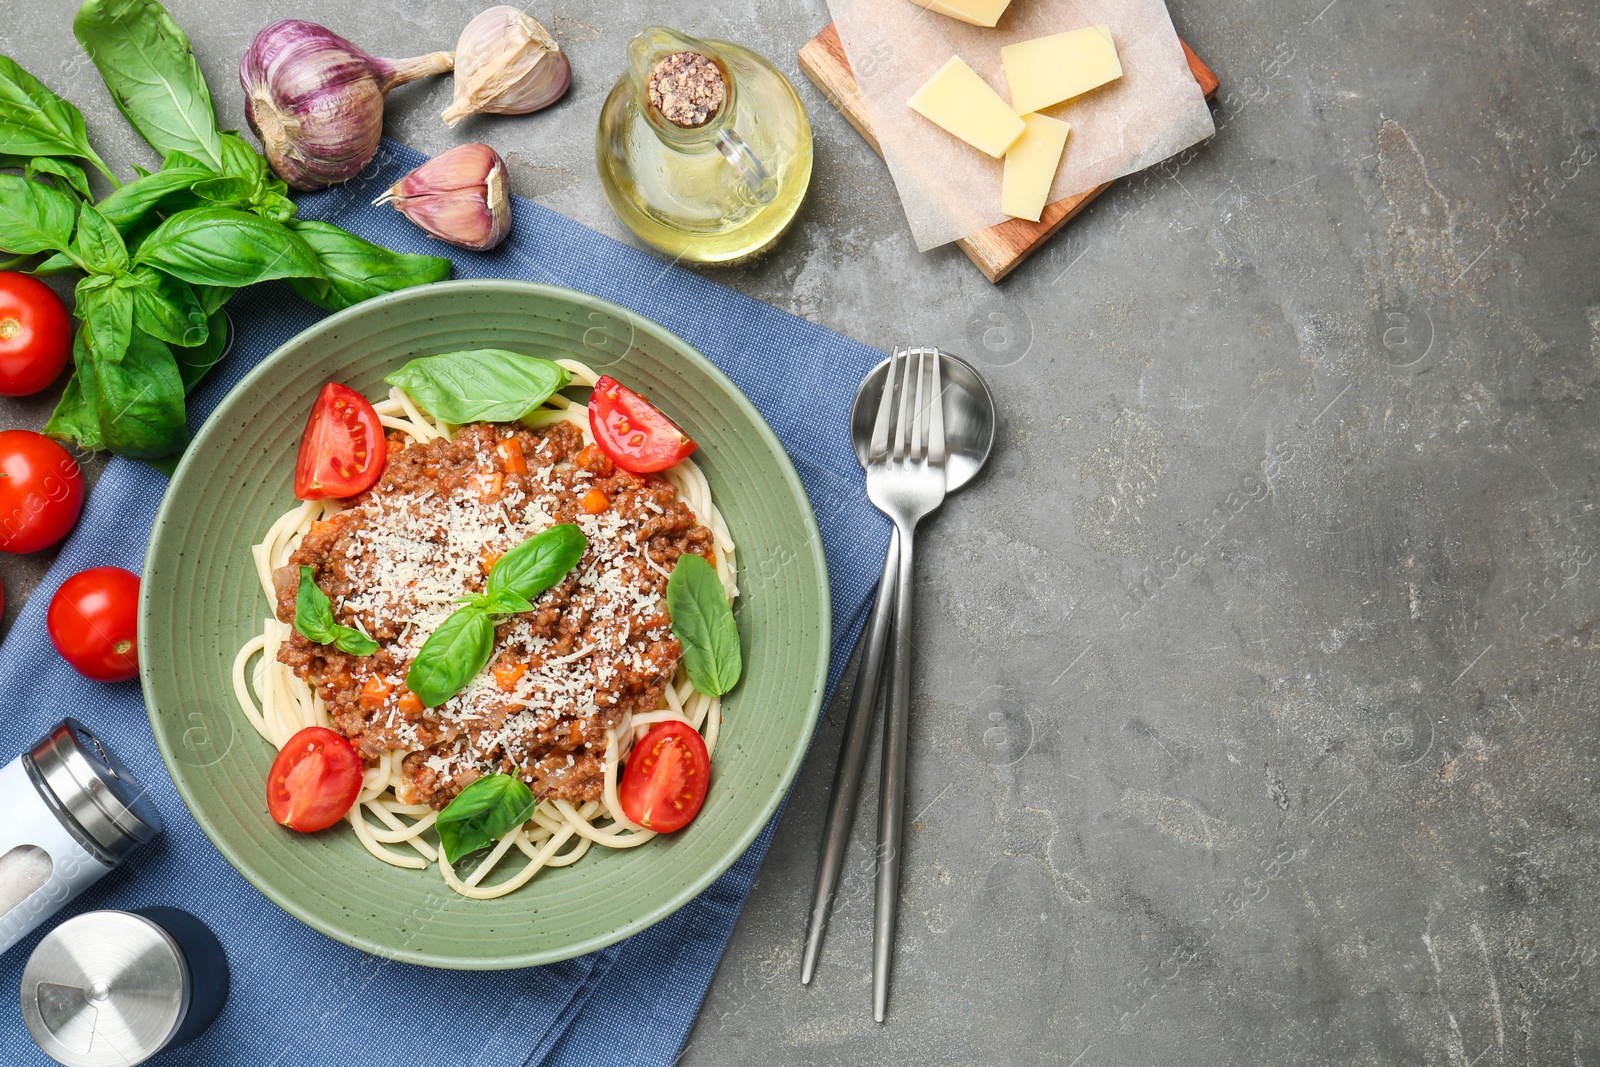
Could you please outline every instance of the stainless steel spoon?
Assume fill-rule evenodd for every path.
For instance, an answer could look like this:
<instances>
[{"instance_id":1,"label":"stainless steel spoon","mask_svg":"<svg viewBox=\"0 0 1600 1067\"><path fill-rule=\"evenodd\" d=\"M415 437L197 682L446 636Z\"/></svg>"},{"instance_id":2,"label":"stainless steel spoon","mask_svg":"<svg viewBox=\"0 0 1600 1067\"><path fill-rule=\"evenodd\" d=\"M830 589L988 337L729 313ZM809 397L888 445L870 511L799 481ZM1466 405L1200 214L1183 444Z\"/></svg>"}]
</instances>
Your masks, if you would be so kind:
<instances>
[{"instance_id":1,"label":"stainless steel spoon","mask_svg":"<svg viewBox=\"0 0 1600 1067\"><path fill-rule=\"evenodd\" d=\"M898 571L899 541L897 532L891 536L884 573L873 608L858 644L859 664L830 798L802 962L801 981L807 985L813 978L857 809L875 709L880 705L884 662L897 589L889 577ZM996 418L992 397L977 371L960 358L941 352L942 402L947 452L946 493L956 492L973 479L985 463L993 446ZM859 461L865 469L874 421L887 377L889 361L884 360L865 376L854 399L850 420L852 443Z\"/></svg>"}]
</instances>

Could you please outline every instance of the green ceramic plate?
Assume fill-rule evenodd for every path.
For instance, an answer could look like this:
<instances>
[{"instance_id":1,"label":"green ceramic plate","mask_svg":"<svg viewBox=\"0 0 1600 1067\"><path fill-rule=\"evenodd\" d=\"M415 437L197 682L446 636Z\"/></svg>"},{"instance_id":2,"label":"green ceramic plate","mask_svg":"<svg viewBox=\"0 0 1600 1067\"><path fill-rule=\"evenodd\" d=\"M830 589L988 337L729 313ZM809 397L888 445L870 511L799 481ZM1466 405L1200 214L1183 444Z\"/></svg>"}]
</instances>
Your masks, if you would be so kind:
<instances>
[{"instance_id":1,"label":"green ceramic plate","mask_svg":"<svg viewBox=\"0 0 1600 1067\"><path fill-rule=\"evenodd\" d=\"M177 470L155 523L147 556L140 620L142 679L154 733L177 788L205 833L241 874L290 914L344 943L395 960L445 968L494 969L549 963L595 950L637 932L683 906L737 860L771 817L796 773L821 707L829 648L829 589L816 524L797 474L767 423L731 381L680 338L619 306L567 289L512 281L461 281L418 288L372 300L322 321L273 353L231 392L197 436ZM745 675L728 699L707 805L688 831L629 850L593 849L573 867L543 872L529 885L496 901L471 901L450 892L434 870L412 871L385 865L366 853L347 826L308 836L277 827L265 810L264 782L274 753L237 710L230 679L231 660L271 611L256 581L249 548L292 503L292 470L306 414L323 382L337 379L370 396L383 394L382 377L415 356L484 346L582 359L646 394L698 441L700 461L738 545L741 593L737 614L745 655Z\"/></svg>"}]
</instances>

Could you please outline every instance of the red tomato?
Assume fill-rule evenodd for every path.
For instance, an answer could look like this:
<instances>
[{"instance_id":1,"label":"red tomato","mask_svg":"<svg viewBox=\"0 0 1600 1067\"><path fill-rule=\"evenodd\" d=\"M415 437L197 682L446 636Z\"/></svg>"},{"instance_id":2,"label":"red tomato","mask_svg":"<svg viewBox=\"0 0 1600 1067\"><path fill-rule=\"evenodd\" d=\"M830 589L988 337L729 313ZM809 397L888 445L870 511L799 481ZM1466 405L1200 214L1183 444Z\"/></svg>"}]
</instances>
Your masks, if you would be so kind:
<instances>
[{"instance_id":1,"label":"red tomato","mask_svg":"<svg viewBox=\"0 0 1600 1067\"><path fill-rule=\"evenodd\" d=\"M650 473L667 469L691 454L697 446L681 429L640 395L628 389L609 376L602 376L598 381L589 402L589 420L596 443L617 466L633 473Z\"/></svg>"},{"instance_id":2,"label":"red tomato","mask_svg":"<svg viewBox=\"0 0 1600 1067\"><path fill-rule=\"evenodd\" d=\"M0 552L30 553L57 543L70 531L81 511L84 495L83 479L78 465L63 447L40 434L24 430L0 430Z\"/></svg>"},{"instance_id":3,"label":"red tomato","mask_svg":"<svg viewBox=\"0 0 1600 1067\"><path fill-rule=\"evenodd\" d=\"M702 736L686 723L667 720L654 726L632 750L618 787L620 804L627 818L644 827L663 833L678 831L696 817L704 803L709 783L709 756Z\"/></svg>"},{"instance_id":4,"label":"red tomato","mask_svg":"<svg viewBox=\"0 0 1600 1067\"><path fill-rule=\"evenodd\" d=\"M382 474L387 458L387 449L379 417L365 397L341 384L330 382L324 386L310 414L299 451L295 475L295 496L305 500L352 497L372 486Z\"/></svg>"},{"instance_id":5,"label":"red tomato","mask_svg":"<svg viewBox=\"0 0 1600 1067\"><path fill-rule=\"evenodd\" d=\"M39 392L53 383L63 370L70 356L72 339L69 313L61 300L48 286L29 276L13 272L0 272L0 396L22 396Z\"/></svg>"},{"instance_id":6,"label":"red tomato","mask_svg":"<svg viewBox=\"0 0 1600 1067\"><path fill-rule=\"evenodd\" d=\"M269 773L267 792L269 811L276 822L300 832L314 832L331 826L343 819L353 805L361 789L364 771L361 759L348 740L325 727L307 727L292 736L277 755Z\"/></svg>"},{"instance_id":7,"label":"red tomato","mask_svg":"<svg viewBox=\"0 0 1600 1067\"><path fill-rule=\"evenodd\" d=\"M59 654L84 677L101 682L121 682L138 675L137 621L140 580L137 575L119 567L100 567L79 572L64 581L51 600L47 613L48 634Z\"/></svg>"}]
</instances>

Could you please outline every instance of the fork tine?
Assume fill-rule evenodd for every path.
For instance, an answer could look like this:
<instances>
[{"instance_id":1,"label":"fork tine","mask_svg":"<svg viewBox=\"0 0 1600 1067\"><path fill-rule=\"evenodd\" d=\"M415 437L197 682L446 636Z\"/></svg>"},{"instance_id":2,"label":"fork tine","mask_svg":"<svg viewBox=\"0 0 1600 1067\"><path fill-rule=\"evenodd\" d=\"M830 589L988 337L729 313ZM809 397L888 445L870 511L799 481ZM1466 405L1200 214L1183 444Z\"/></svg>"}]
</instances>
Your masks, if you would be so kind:
<instances>
[{"instance_id":1,"label":"fork tine","mask_svg":"<svg viewBox=\"0 0 1600 1067\"><path fill-rule=\"evenodd\" d=\"M943 465L947 460L943 414L942 355L938 349L932 349L931 354L932 393L929 411L929 426L928 459L931 465Z\"/></svg>"},{"instance_id":2,"label":"fork tine","mask_svg":"<svg viewBox=\"0 0 1600 1067\"><path fill-rule=\"evenodd\" d=\"M926 348L919 348L916 353L916 391L912 430L908 459L921 460L926 457L926 411L928 386L926 373L927 353Z\"/></svg>"},{"instance_id":3,"label":"fork tine","mask_svg":"<svg viewBox=\"0 0 1600 1067\"><path fill-rule=\"evenodd\" d=\"M882 393L872 432L869 453L869 461L880 462L887 458L893 425L894 411L893 399L895 394L896 374L902 350L897 347L893 351L887 364Z\"/></svg>"},{"instance_id":4,"label":"fork tine","mask_svg":"<svg viewBox=\"0 0 1600 1067\"><path fill-rule=\"evenodd\" d=\"M910 350L905 350L904 355L904 376L901 383L899 399L899 410L894 429L894 442L892 458L897 461L904 459L908 456L910 447L909 437L912 421L912 379L913 369Z\"/></svg>"}]
</instances>

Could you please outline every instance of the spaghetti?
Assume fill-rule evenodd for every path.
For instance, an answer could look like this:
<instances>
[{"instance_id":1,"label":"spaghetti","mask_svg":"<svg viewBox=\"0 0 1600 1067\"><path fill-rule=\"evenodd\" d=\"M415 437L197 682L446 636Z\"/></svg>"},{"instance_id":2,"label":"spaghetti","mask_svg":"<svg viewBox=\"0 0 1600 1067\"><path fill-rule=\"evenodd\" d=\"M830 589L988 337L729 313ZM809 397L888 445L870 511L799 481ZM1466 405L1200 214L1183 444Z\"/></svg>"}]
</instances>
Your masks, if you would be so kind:
<instances>
[{"instance_id":1,"label":"spaghetti","mask_svg":"<svg viewBox=\"0 0 1600 1067\"><path fill-rule=\"evenodd\" d=\"M720 699L694 690L680 661L653 709L630 708L604 730L603 781L593 799L566 798L546 793L528 822L505 835L466 873L454 869L431 831L439 811L421 799L407 759L422 750L401 743L374 752L370 738L364 750L368 763L359 797L345 818L369 853L386 863L415 870L434 866L453 891L478 900L503 896L525 884L546 868L574 864L593 846L631 849L656 835L626 818L618 799L618 773L630 747L659 722L682 721L702 734L708 753L714 751L722 719ZM296 639L291 625L269 616L260 633L237 652L232 671L233 689L243 712L261 736L279 749L296 732L313 725L339 731L339 724L313 683L279 657ZM252 551L258 577L269 600L278 603L275 573L286 567L314 527L345 510L338 500L307 501L279 518ZM699 523L711 532L715 569L730 600L737 596L735 547L699 467L687 458L662 474ZM457 428L429 417L398 387L374 406L384 427L401 435L406 448L456 439ZM544 432L565 421L576 428L586 445L594 445L585 407L557 393L522 424ZM625 534L608 542L610 552L629 553L663 576L667 573L640 541ZM576 385L593 386L599 377L580 361L560 360ZM471 742L461 762L430 755L428 765L444 775L471 756ZM548 692L528 686L520 692L552 714ZM591 693L589 704L572 697L569 713L596 712ZM579 660L591 649L549 659L550 663ZM616 534L616 528L591 525L591 534ZM506 871L513 850L520 854L521 866ZM493 681L486 670L475 683L486 689ZM543 679L560 696L563 679ZM513 632L507 640L539 641ZM538 508L529 507L537 526Z\"/></svg>"}]
</instances>

